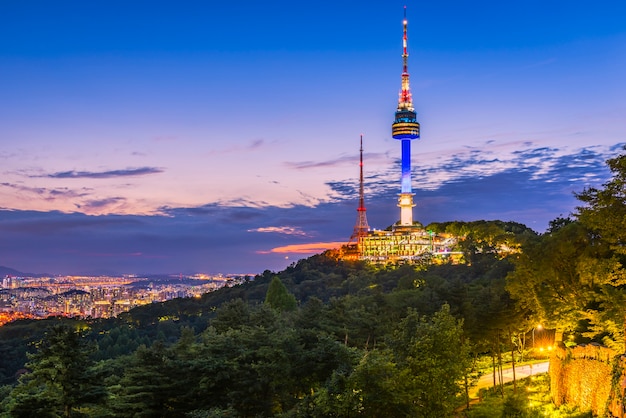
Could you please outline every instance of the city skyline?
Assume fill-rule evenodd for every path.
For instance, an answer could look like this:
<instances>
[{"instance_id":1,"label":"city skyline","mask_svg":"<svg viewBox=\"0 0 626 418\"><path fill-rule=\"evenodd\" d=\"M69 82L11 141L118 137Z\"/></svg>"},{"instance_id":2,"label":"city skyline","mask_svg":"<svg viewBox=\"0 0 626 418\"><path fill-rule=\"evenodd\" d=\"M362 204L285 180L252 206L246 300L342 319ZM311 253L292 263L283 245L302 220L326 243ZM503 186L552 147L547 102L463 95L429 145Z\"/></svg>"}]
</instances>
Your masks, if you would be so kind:
<instances>
[{"instance_id":1,"label":"city skyline","mask_svg":"<svg viewBox=\"0 0 626 418\"><path fill-rule=\"evenodd\" d=\"M278 270L301 258L348 240L353 229L359 189L359 137L363 133L365 200L370 227L383 228L398 220L397 196L400 191L400 143L390 137L400 87L403 7L407 3L411 89L422 138L412 145L414 219L422 222L488 219L521 222L541 233L556 216L566 216L577 206L573 193L606 181L608 173L603 161L619 152L626 140L623 116L626 112L626 29L621 21L626 5L610 0L597 9L566 1L504 5L498 2L429 4L417 2L301 3L243 1L232 4L185 3L174 8L166 2L87 4L71 1L63 5L40 2L0 4L0 35L11 42L0 43L0 265L23 271L60 274L101 269L124 273L187 272L258 273L265 269Z\"/></svg>"}]
</instances>

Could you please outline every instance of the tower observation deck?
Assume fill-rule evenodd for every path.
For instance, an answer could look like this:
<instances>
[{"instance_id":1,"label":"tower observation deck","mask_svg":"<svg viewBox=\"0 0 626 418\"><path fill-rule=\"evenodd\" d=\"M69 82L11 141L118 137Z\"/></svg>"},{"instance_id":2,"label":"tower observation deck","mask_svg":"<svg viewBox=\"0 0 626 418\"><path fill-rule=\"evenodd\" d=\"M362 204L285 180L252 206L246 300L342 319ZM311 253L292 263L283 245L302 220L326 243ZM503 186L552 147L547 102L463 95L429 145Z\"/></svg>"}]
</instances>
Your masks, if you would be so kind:
<instances>
[{"instance_id":1,"label":"tower observation deck","mask_svg":"<svg viewBox=\"0 0 626 418\"><path fill-rule=\"evenodd\" d=\"M401 194L399 194L398 205L401 210L400 226L413 226L413 196L411 182L411 141L420 138L419 126L413 106L409 83L408 62L408 54L407 45L408 41L407 30L408 22L406 16L406 5L404 9L403 30L403 69L401 77L401 89L399 95L399 99L394 121L392 125L392 137L401 141L402 157Z\"/></svg>"}]
</instances>

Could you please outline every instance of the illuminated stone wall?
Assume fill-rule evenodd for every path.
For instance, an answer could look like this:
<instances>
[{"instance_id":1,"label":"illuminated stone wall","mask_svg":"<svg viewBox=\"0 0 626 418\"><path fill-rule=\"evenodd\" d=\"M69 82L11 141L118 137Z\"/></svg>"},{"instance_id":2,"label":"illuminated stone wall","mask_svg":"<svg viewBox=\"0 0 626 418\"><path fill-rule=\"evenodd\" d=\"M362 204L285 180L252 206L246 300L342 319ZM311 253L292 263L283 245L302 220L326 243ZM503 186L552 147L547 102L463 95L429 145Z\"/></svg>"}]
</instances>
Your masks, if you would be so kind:
<instances>
[{"instance_id":1,"label":"illuminated stone wall","mask_svg":"<svg viewBox=\"0 0 626 418\"><path fill-rule=\"evenodd\" d=\"M626 376L624 372L626 363L626 357L619 355L613 350L596 344L579 345L572 349L560 348L556 350L550 360L550 369L551 393L553 402L558 406L565 404L574 405L584 411L591 410L595 416L626 417L624 405L624 399L626 384Z\"/></svg>"}]
</instances>

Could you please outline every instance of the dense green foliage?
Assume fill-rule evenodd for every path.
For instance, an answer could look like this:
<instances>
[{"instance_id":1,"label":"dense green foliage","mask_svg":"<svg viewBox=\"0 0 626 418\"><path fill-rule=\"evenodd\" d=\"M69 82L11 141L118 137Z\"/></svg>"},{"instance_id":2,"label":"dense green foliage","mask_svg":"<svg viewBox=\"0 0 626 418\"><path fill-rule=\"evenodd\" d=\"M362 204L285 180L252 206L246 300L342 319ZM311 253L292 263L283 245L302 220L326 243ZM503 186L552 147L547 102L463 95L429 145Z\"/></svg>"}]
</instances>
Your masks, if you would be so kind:
<instances>
[{"instance_id":1,"label":"dense green foliage","mask_svg":"<svg viewBox=\"0 0 626 418\"><path fill-rule=\"evenodd\" d=\"M29 362L25 365L31 371L20 378L20 382L5 402L6 408L12 417L30 417L34 416L51 417L64 416L62 417L83 416L81 410L90 405L99 403L103 399L104 391L96 376L89 360L91 348L79 332L65 324L52 326L33 354L29 354Z\"/></svg>"},{"instance_id":2,"label":"dense green foliage","mask_svg":"<svg viewBox=\"0 0 626 418\"><path fill-rule=\"evenodd\" d=\"M571 218L559 218L553 221L548 232L525 243L519 256L515 261L515 270L509 277L508 289L527 311L534 313L537 322L542 322L568 335L566 341L582 341L597 340L623 353L625 341L624 331L626 311L626 269L626 188L626 155L621 155L606 161L614 176L600 188L588 188L576 195L581 204Z\"/></svg>"}]
</instances>

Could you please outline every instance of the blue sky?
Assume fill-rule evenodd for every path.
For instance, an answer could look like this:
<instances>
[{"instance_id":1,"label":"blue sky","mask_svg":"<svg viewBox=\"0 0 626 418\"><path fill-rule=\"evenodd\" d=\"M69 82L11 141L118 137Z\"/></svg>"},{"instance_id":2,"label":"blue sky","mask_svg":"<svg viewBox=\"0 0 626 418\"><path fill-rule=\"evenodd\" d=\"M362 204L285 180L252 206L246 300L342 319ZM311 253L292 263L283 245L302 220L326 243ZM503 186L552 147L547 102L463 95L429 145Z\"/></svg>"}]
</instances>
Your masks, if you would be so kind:
<instances>
[{"instance_id":1,"label":"blue sky","mask_svg":"<svg viewBox=\"0 0 626 418\"><path fill-rule=\"evenodd\" d=\"M104 269L123 273L172 272L253 273L284 268L292 262L349 237L356 219L359 135L364 134L367 215L371 226L382 229L398 219L400 144L389 135L400 86L403 1L264 2L38 2L0 2L0 264L28 272L68 273ZM417 205L413 217L423 223L452 220L500 219L522 222L541 233L556 216L569 214L577 205L572 193L607 181L606 159L619 153L626 140L626 41L626 4L618 1L588 2L415 2L408 2L411 90L421 126L421 140L412 142L413 188Z\"/></svg>"}]
</instances>

